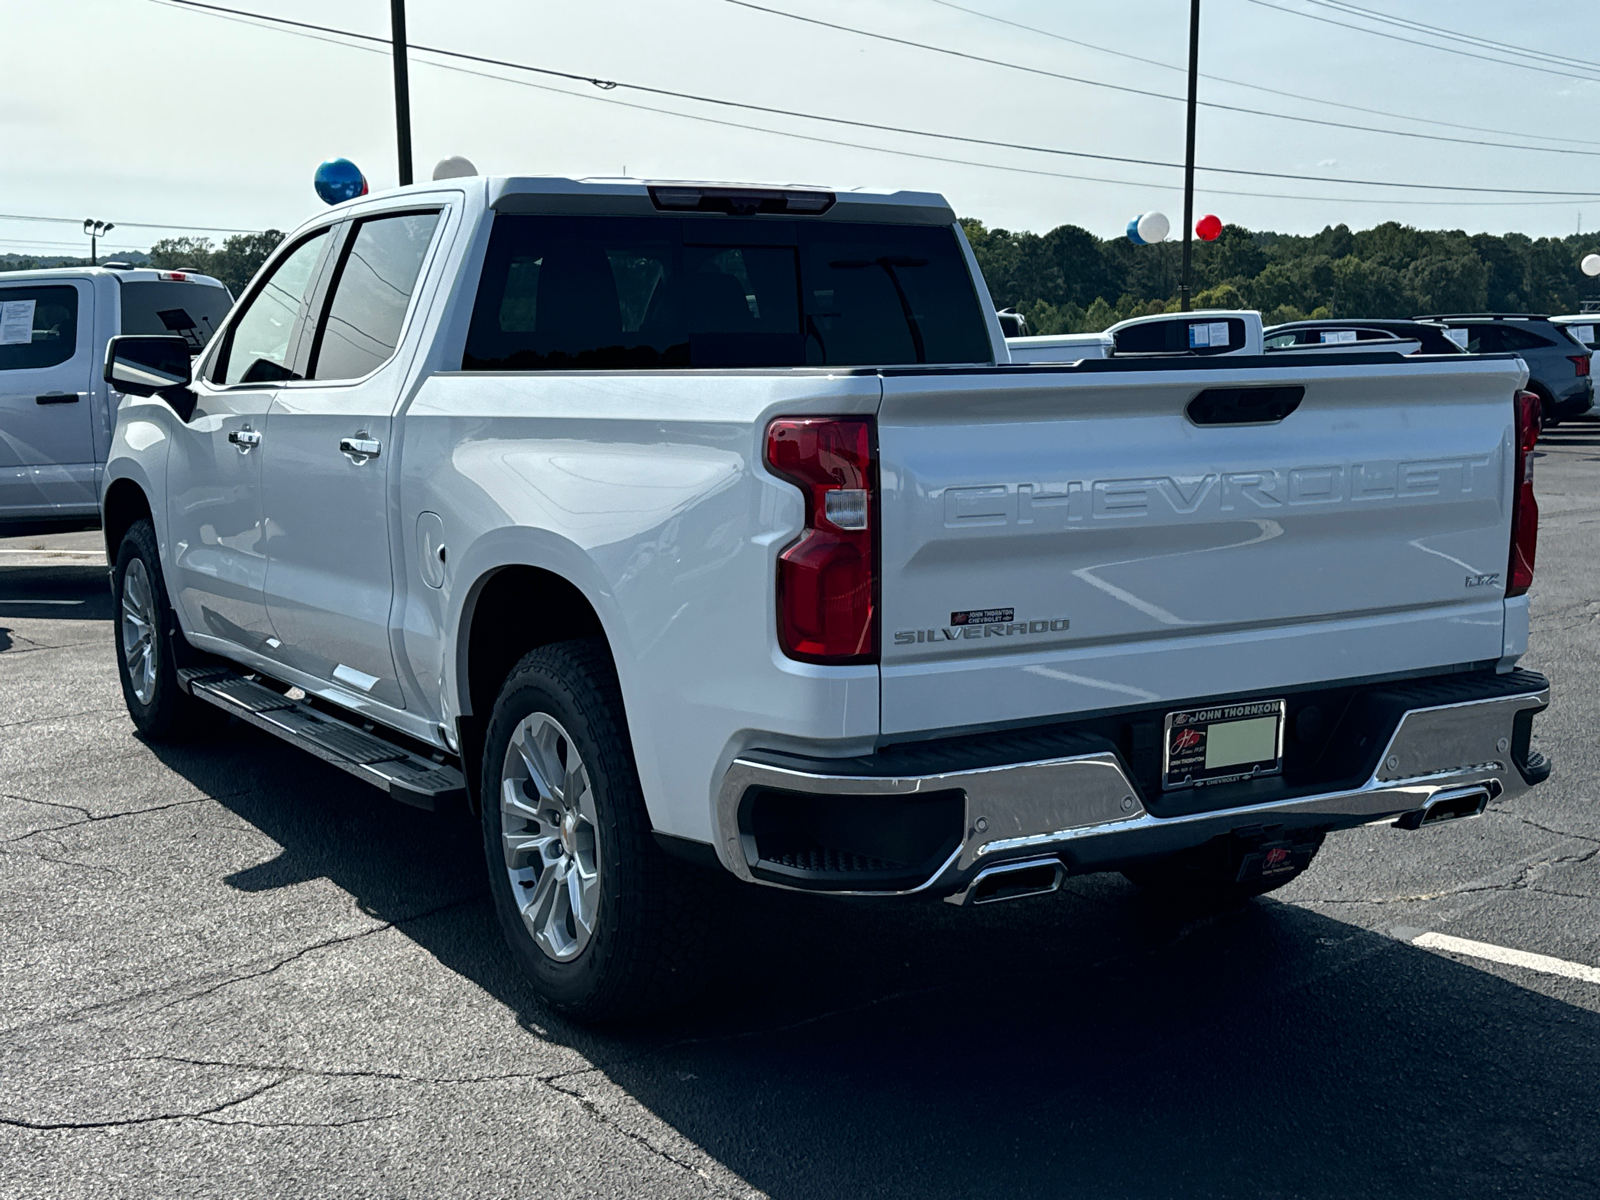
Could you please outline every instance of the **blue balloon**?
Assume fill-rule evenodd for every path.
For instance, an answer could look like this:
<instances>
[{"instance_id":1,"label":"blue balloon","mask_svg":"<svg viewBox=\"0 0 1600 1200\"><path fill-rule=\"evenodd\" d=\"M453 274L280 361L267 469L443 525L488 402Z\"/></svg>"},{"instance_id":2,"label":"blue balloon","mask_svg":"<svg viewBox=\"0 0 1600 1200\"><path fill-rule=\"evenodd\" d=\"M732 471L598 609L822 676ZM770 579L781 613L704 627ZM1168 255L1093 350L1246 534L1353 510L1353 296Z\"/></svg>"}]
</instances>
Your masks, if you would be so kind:
<instances>
[{"instance_id":1,"label":"blue balloon","mask_svg":"<svg viewBox=\"0 0 1600 1200\"><path fill-rule=\"evenodd\" d=\"M314 174L314 187L319 197L328 204L337 204L366 194L368 190L366 180L354 163L345 158L337 158L321 163Z\"/></svg>"},{"instance_id":2,"label":"blue balloon","mask_svg":"<svg viewBox=\"0 0 1600 1200\"><path fill-rule=\"evenodd\" d=\"M1147 244L1144 238L1139 235L1138 229L1138 225L1141 218L1137 216L1130 220L1126 228L1126 235L1131 242L1136 245L1143 245Z\"/></svg>"}]
</instances>

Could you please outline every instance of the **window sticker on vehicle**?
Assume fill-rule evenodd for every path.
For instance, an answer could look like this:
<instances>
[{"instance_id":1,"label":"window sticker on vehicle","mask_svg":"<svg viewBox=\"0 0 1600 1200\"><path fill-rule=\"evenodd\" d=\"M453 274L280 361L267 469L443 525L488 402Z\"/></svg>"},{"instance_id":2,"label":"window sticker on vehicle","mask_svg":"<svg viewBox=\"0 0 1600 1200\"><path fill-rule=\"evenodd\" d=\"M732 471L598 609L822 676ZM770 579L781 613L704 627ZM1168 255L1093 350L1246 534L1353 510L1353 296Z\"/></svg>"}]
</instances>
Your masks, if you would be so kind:
<instances>
[{"instance_id":1,"label":"window sticker on vehicle","mask_svg":"<svg viewBox=\"0 0 1600 1200\"><path fill-rule=\"evenodd\" d=\"M36 304L34 299L18 301L8 301L0 305L0 345L16 345L29 344L32 340L32 335Z\"/></svg>"},{"instance_id":2,"label":"window sticker on vehicle","mask_svg":"<svg viewBox=\"0 0 1600 1200\"><path fill-rule=\"evenodd\" d=\"M1193 323L1189 327L1189 348L1204 347L1226 347L1230 342L1228 322Z\"/></svg>"},{"instance_id":3,"label":"window sticker on vehicle","mask_svg":"<svg viewBox=\"0 0 1600 1200\"><path fill-rule=\"evenodd\" d=\"M1469 340L1469 330L1464 328L1450 328L1445 330L1445 335L1459 346L1464 349L1466 348Z\"/></svg>"}]
</instances>

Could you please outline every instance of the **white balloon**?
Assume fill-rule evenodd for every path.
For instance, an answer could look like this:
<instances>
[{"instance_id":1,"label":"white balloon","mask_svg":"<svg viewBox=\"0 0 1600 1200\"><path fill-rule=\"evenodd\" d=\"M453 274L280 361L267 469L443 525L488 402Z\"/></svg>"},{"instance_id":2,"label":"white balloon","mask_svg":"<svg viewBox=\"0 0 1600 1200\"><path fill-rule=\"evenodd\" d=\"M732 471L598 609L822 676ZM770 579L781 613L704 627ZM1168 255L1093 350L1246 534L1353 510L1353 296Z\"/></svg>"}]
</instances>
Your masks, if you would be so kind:
<instances>
[{"instance_id":1,"label":"white balloon","mask_svg":"<svg viewBox=\"0 0 1600 1200\"><path fill-rule=\"evenodd\" d=\"M1592 253L1585 256L1581 261L1581 269L1586 276L1595 277L1600 275L1600 254Z\"/></svg>"},{"instance_id":2,"label":"white balloon","mask_svg":"<svg viewBox=\"0 0 1600 1200\"><path fill-rule=\"evenodd\" d=\"M477 175L477 169L469 160L461 156L450 156L440 161L434 169L432 179L436 181L446 179L472 177Z\"/></svg>"},{"instance_id":3,"label":"white balloon","mask_svg":"<svg viewBox=\"0 0 1600 1200\"><path fill-rule=\"evenodd\" d=\"M1167 217L1159 212L1148 212L1138 219L1137 230L1140 237L1147 243L1159 243L1167 237L1170 231L1170 223Z\"/></svg>"}]
</instances>

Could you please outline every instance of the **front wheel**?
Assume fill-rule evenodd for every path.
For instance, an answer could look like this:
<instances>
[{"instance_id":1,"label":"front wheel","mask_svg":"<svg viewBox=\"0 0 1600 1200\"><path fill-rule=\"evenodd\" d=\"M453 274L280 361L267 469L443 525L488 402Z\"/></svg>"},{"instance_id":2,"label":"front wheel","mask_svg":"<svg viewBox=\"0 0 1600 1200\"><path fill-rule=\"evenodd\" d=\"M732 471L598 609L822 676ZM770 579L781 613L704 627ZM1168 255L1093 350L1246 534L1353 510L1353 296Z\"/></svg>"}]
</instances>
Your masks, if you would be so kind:
<instances>
[{"instance_id":1,"label":"front wheel","mask_svg":"<svg viewBox=\"0 0 1600 1200\"><path fill-rule=\"evenodd\" d=\"M177 676L180 655L189 651L167 597L155 532L149 519L140 520L130 527L120 543L113 572L115 614L114 631L120 680L128 712L141 733L155 740L165 740L217 730L227 719L217 708L196 700L181 689Z\"/></svg>"},{"instance_id":2,"label":"front wheel","mask_svg":"<svg viewBox=\"0 0 1600 1200\"><path fill-rule=\"evenodd\" d=\"M485 742L481 793L483 833L492 894L503 933L520 966L549 1005L576 1019L593 1022L630 1018L687 999L699 986L710 937L707 881L666 856L654 841L633 758L615 671L603 642L586 639L550 644L526 655L506 680L492 714Z\"/></svg>"}]
</instances>

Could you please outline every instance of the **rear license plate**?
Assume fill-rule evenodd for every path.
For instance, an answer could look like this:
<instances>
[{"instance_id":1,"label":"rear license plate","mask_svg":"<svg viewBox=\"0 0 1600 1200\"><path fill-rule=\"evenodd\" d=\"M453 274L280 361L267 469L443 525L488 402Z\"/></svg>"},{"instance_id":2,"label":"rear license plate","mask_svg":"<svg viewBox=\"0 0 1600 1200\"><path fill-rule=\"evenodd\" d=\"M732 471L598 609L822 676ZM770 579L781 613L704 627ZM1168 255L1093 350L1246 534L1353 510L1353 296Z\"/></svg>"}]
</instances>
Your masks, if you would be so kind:
<instances>
[{"instance_id":1,"label":"rear license plate","mask_svg":"<svg viewBox=\"0 0 1600 1200\"><path fill-rule=\"evenodd\" d=\"M1162 787L1167 790L1224 783L1281 773L1285 701L1278 699L1171 712L1165 719Z\"/></svg>"}]
</instances>

